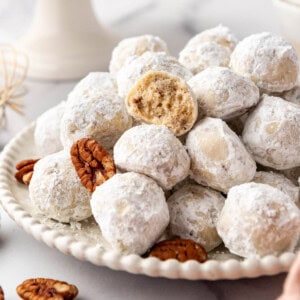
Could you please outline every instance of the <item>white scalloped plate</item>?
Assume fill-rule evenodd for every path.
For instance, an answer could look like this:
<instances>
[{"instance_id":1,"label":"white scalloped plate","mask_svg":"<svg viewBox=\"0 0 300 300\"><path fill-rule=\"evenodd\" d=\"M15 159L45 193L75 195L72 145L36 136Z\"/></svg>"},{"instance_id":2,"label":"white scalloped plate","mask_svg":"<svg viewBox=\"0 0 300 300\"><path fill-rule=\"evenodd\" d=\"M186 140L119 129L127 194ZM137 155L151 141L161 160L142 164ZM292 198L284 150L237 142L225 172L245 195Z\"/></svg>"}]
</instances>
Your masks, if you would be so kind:
<instances>
[{"instance_id":1,"label":"white scalloped plate","mask_svg":"<svg viewBox=\"0 0 300 300\"><path fill-rule=\"evenodd\" d=\"M33 215L33 209L29 204L27 187L16 182L14 178L15 166L17 162L23 159L36 157L33 140L34 122L17 135L5 148L0 157L0 201L3 207L12 219L27 232L37 239L62 252L73 256L81 260L85 260L97 265L105 266L117 270L124 270L131 273L142 274L155 277L182 278L191 280L202 279L214 280L221 279L236 279L244 277L254 277L277 274L288 270L295 256L293 253L285 253L278 257L272 256L267 256L261 259L242 259L227 252L225 248L220 248L209 254L210 260L202 264L192 261L181 263L173 259L166 261L161 261L155 258L142 258L137 255L123 255L111 250L102 238L100 230L92 218L77 224L67 225L48 220L40 215Z\"/></svg>"}]
</instances>

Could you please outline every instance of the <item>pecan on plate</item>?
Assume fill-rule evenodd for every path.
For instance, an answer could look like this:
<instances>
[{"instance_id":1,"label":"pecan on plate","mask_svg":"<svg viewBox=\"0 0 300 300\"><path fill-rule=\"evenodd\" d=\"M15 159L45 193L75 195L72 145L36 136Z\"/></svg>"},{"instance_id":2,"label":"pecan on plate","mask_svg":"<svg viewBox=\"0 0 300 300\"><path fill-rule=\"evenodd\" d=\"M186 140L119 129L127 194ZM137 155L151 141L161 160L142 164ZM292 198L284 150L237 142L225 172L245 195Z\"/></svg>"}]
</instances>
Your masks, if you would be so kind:
<instances>
[{"instance_id":1,"label":"pecan on plate","mask_svg":"<svg viewBox=\"0 0 300 300\"><path fill-rule=\"evenodd\" d=\"M97 187L110 178L116 173L116 169L112 158L108 152L96 141L88 138L84 138L75 142L72 146L70 151L71 157L72 162L78 175L80 179L82 184L92 193Z\"/></svg>"},{"instance_id":2,"label":"pecan on plate","mask_svg":"<svg viewBox=\"0 0 300 300\"><path fill-rule=\"evenodd\" d=\"M154 245L150 250L148 256L153 256L158 258L162 260L172 259L170 258L176 259L181 262L184 262L188 260L196 260L201 263L207 261L207 254L203 246L191 240L183 239L178 238L173 240L164 240Z\"/></svg>"},{"instance_id":3,"label":"pecan on plate","mask_svg":"<svg viewBox=\"0 0 300 300\"><path fill-rule=\"evenodd\" d=\"M49 299L58 300L70 300L74 299L78 295L78 291L77 287L66 282L61 281L52 279L44 278L35 278L33 279L28 279L18 286L17 286L16 290L19 296L24 300L45 300Z\"/></svg>"},{"instance_id":4,"label":"pecan on plate","mask_svg":"<svg viewBox=\"0 0 300 300\"><path fill-rule=\"evenodd\" d=\"M0 285L0 300L4 300L4 293L2 288Z\"/></svg>"},{"instance_id":5,"label":"pecan on plate","mask_svg":"<svg viewBox=\"0 0 300 300\"><path fill-rule=\"evenodd\" d=\"M19 162L16 166L17 172L16 170L15 177L18 181L27 185L29 185L31 178L32 178L34 166L35 164L39 159L27 159Z\"/></svg>"}]
</instances>

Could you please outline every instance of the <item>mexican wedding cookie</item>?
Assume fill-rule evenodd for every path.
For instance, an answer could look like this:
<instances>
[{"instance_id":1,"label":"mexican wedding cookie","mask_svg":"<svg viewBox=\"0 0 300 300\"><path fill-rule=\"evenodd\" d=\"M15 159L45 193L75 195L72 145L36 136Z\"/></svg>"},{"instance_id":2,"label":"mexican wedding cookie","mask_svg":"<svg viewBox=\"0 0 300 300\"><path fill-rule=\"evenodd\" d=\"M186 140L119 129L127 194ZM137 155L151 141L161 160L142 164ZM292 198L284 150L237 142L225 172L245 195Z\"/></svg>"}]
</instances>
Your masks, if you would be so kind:
<instances>
[{"instance_id":1,"label":"mexican wedding cookie","mask_svg":"<svg viewBox=\"0 0 300 300\"><path fill-rule=\"evenodd\" d=\"M61 151L47 156L39 160L35 165L33 175L30 182L29 189L30 200L39 212L47 216L60 222L80 221L91 216L90 200L91 194L81 183L72 163L68 151Z\"/></svg>"},{"instance_id":2,"label":"mexican wedding cookie","mask_svg":"<svg viewBox=\"0 0 300 300\"><path fill-rule=\"evenodd\" d=\"M141 36L133 37L124 39L115 47L112 53L112 57L110 62L109 69L112 74L116 74L123 66L127 58L131 56L135 55L139 56L148 51L153 52L164 52L169 53L166 43L160 38L156 36L150 35L143 35Z\"/></svg>"},{"instance_id":3,"label":"mexican wedding cookie","mask_svg":"<svg viewBox=\"0 0 300 300\"><path fill-rule=\"evenodd\" d=\"M111 90L109 94L106 88L104 92L102 85L94 84L95 78L89 75L84 84L79 82L79 87L75 87L75 91L73 91L69 97L64 114L61 121L61 141L64 147L69 150L74 142L82 138L90 138L95 140L101 144L104 148L108 149L112 148L117 139L121 136L124 131L131 127L132 123L132 119L128 114L123 100L118 95L116 91Z\"/></svg>"},{"instance_id":4,"label":"mexican wedding cookie","mask_svg":"<svg viewBox=\"0 0 300 300\"><path fill-rule=\"evenodd\" d=\"M297 186L289 179L282 174L273 172L269 172L261 171L260 172L256 172L256 173L252 181L258 183L260 183L267 184L274 187L278 189L289 196L293 201L296 205L299 205L299 187Z\"/></svg>"},{"instance_id":5,"label":"mexican wedding cookie","mask_svg":"<svg viewBox=\"0 0 300 300\"><path fill-rule=\"evenodd\" d=\"M92 211L96 221L99 225L103 236L111 245L115 249L124 253L132 253L141 254L145 253L162 234L169 223L169 213L168 208L163 191L152 179L146 176L132 172L115 175L109 180L97 187L92 196L91 203Z\"/></svg>"},{"instance_id":6,"label":"mexican wedding cookie","mask_svg":"<svg viewBox=\"0 0 300 300\"><path fill-rule=\"evenodd\" d=\"M150 71L158 71L167 72L179 77L187 81L192 77L192 73L186 68L179 63L177 59L164 53L159 52L157 53L151 52L147 52L140 56L134 56L128 59L125 65L119 72L117 76L117 79L119 91L119 95L122 97L126 97L131 89L141 77Z\"/></svg>"},{"instance_id":7,"label":"mexican wedding cookie","mask_svg":"<svg viewBox=\"0 0 300 300\"><path fill-rule=\"evenodd\" d=\"M130 115L139 121L157 125L165 125L177 136L182 135L190 130L197 119L198 113L198 107L197 102L190 88L184 80L169 73L154 71L150 71L140 79L130 91L125 100L127 109Z\"/></svg>"},{"instance_id":8,"label":"mexican wedding cookie","mask_svg":"<svg viewBox=\"0 0 300 300\"><path fill-rule=\"evenodd\" d=\"M196 96L199 108L205 115L225 119L229 119L245 113L249 108L257 104L259 100L259 90L252 81L238 74L227 68L219 67L210 67L196 75L192 79L188 81L188 83Z\"/></svg>"},{"instance_id":9,"label":"mexican wedding cookie","mask_svg":"<svg viewBox=\"0 0 300 300\"><path fill-rule=\"evenodd\" d=\"M181 143L165 126L149 125L140 125L127 130L120 138L114 146L114 160L117 167L122 170L138 172L146 175L154 179L163 189L168 190L172 188L177 183L181 181L188 176L190 165L190 159L184 147Z\"/></svg>"},{"instance_id":10,"label":"mexican wedding cookie","mask_svg":"<svg viewBox=\"0 0 300 300\"><path fill-rule=\"evenodd\" d=\"M300 166L300 106L296 104L288 102L278 97L267 96L265 95L262 100L249 116L245 124L243 135L243 140L246 146L252 154L255 160L261 164L278 170L288 169Z\"/></svg>"},{"instance_id":11,"label":"mexican wedding cookie","mask_svg":"<svg viewBox=\"0 0 300 300\"><path fill-rule=\"evenodd\" d=\"M64 113L66 104L64 100L63 102L45 112L37 118L34 134L34 139L36 148L39 155L44 156L57 152L63 149L62 144L60 140L60 125L61 119Z\"/></svg>"},{"instance_id":12,"label":"mexican wedding cookie","mask_svg":"<svg viewBox=\"0 0 300 300\"><path fill-rule=\"evenodd\" d=\"M194 127L188 134L186 142L187 149L191 159L191 177L198 183L215 189L227 193L230 188L236 185L250 181L254 177L256 170L256 164L238 137L228 126L225 122L220 119L210 118L207 117L197 123Z\"/></svg>"},{"instance_id":13,"label":"mexican wedding cookie","mask_svg":"<svg viewBox=\"0 0 300 300\"><path fill-rule=\"evenodd\" d=\"M169 233L184 239L191 239L199 243L204 247L206 251L210 251L222 243L222 241L216 230L216 223L224 204L225 198L218 192L202 186L194 184L189 184L184 186L173 194L167 201L169 209L170 216Z\"/></svg>"},{"instance_id":14,"label":"mexican wedding cookie","mask_svg":"<svg viewBox=\"0 0 300 300\"><path fill-rule=\"evenodd\" d=\"M249 257L253 256L260 257L267 255L278 255L284 252L293 251L299 238L300 232L300 211L289 196L277 189L265 184L255 183L247 183L232 188L229 192L217 224L217 230L227 248L233 253L245 257Z\"/></svg>"},{"instance_id":15,"label":"mexican wedding cookie","mask_svg":"<svg viewBox=\"0 0 300 300\"><path fill-rule=\"evenodd\" d=\"M233 70L251 79L262 90L270 92L280 92L291 89L294 87L297 81L298 71L298 60L296 50L287 42L281 37L265 32L264 33L256 34L250 36L241 41L236 47L231 56L231 60L230 65Z\"/></svg>"}]
</instances>

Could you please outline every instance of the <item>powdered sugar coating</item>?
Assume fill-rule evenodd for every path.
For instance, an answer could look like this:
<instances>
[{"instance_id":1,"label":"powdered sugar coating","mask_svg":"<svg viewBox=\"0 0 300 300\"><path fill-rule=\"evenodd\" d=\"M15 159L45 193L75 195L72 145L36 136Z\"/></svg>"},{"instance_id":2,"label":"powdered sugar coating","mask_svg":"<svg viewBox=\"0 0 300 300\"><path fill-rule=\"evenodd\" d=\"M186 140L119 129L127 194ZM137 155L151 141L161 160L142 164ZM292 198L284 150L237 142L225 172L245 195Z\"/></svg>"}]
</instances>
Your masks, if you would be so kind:
<instances>
[{"instance_id":1,"label":"powdered sugar coating","mask_svg":"<svg viewBox=\"0 0 300 300\"><path fill-rule=\"evenodd\" d=\"M65 149L69 149L76 140L87 137L96 140L107 149L110 149L121 135L126 130L132 126L132 119L127 112L124 101L115 93L103 93L101 87L98 90L96 86L92 89L88 90L82 90L82 98L78 98L67 102L66 109L61 121L61 141Z\"/></svg>"},{"instance_id":2,"label":"powdered sugar coating","mask_svg":"<svg viewBox=\"0 0 300 300\"><path fill-rule=\"evenodd\" d=\"M300 105L300 83L298 83L294 88L281 94L280 97L281 97L286 100L293 103L298 104Z\"/></svg>"},{"instance_id":3,"label":"powdered sugar coating","mask_svg":"<svg viewBox=\"0 0 300 300\"><path fill-rule=\"evenodd\" d=\"M63 149L62 144L60 140L60 122L65 110L66 102L62 100L62 102L52 108L51 108L38 117L36 123L34 134L34 139L36 148L39 155L44 156L57 152Z\"/></svg>"},{"instance_id":4,"label":"powdered sugar coating","mask_svg":"<svg viewBox=\"0 0 300 300\"><path fill-rule=\"evenodd\" d=\"M29 187L29 192L30 200L39 212L47 216L60 222L64 222L81 221L91 216L91 212L90 203L91 193L82 185L73 165L69 153L66 151L61 151L47 156L38 161L35 165L33 175Z\"/></svg>"},{"instance_id":5,"label":"powdered sugar coating","mask_svg":"<svg viewBox=\"0 0 300 300\"><path fill-rule=\"evenodd\" d=\"M278 189L289 196L298 207L299 205L299 187L297 186L290 180L282 174L273 172L269 172L259 171L261 172L256 172L256 173L252 181L258 183L268 184L269 185Z\"/></svg>"},{"instance_id":6,"label":"powdered sugar coating","mask_svg":"<svg viewBox=\"0 0 300 300\"><path fill-rule=\"evenodd\" d=\"M139 56L148 51L155 52L162 52L169 53L166 42L157 36L149 35L141 35L143 36L132 37L124 39L113 49L112 53L112 57L110 62L109 69L111 73L116 75L123 66L127 58L131 56L135 55Z\"/></svg>"},{"instance_id":7,"label":"powdered sugar coating","mask_svg":"<svg viewBox=\"0 0 300 300\"><path fill-rule=\"evenodd\" d=\"M194 93L198 101L199 111L202 111L205 115L225 119L229 119L240 115L246 112L251 107L257 104L259 100L259 90L251 80L240 75L227 68L221 67L210 67L196 75L191 79L188 82Z\"/></svg>"},{"instance_id":8,"label":"powdered sugar coating","mask_svg":"<svg viewBox=\"0 0 300 300\"><path fill-rule=\"evenodd\" d=\"M187 184L172 195L167 201L170 215L170 219L169 230L170 234L178 236L185 239L191 239L201 244L208 251L213 249L223 242L217 233L216 228L216 223L225 201L225 199L219 192L194 184Z\"/></svg>"},{"instance_id":9,"label":"powdered sugar coating","mask_svg":"<svg viewBox=\"0 0 300 300\"><path fill-rule=\"evenodd\" d=\"M164 53L160 52L146 52L140 56L133 56L128 59L121 70L119 72L117 76L117 80L119 91L119 95L122 97L126 97L131 89L139 79L149 71L158 71L167 72L179 77L187 81L192 77L192 73L186 68L179 63L177 59Z\"/></svg>"},{"instance_id":10,"label":"powdered sugar coating","mask_svg":"<svg viewBox=\"0 0 300 300\"><path fill-rule=\"evenodd\" d=\"M224 47L214 42L205 42L198 45L194 44L187 46L179 53L179 62L184 66L190 70L194 75L204 70L209 67L215 66L219 66L226 67L229 65L231 52L228 47Z\"/></svg>"},{"instance_id":11,"label":"powdered sugar coating","mask_svg":"<svg viewBox=\"0 0 300 300\"><path fill-rule=\"evenodd\" d=\"M191 39L187 43L186 47L195 46L205 42L214 42L222 46L227 48L232 51L235 47L237 43L237 39L236 38L228 27L222 25L218 25L218 26L206 30L196 35Z\"/></svg>"},{"instance_id":12,"label":"powdered sugar coating","mask_svg":"<svg viewBox=\"0 0 300 300\"><path fill-rule=\"evenodd\" d=\"M236 185L250 181L254 177L256 170L256 166L255 162L247 151L237 135L229 128L225 122L220 119L210 118L207 117L197 123L187 136L186 144L189 155L191 159L191 177L198 183L215 189L227 193L230 188Z\"/></svg>"},{"instance_id":13,"label":"powdered sugar coating","mask_svg":"<svg viewBox=\"0 0 300 300\"><path fill-rule=\"evenodd\" d=\"M236 47L231 56L231 60L230 65L233 70L249 78L256 83L259 88L265 91L272 92L280 92L291 89L295 86L298 75L298 59L296 51L292 46L281 37L264 31L263 33L255 34L248 37L241 41Z\"/></svg>"},{"instance_id":14,"label":"powdered sugar coating","mask_svg":"<svg viewBox=\"0 0 300 300\"><path fill-rule=\"evenodd\" d=\"M169 213L168 208L163 191L152 179L146 176L132 172L117 174L101 185L97 187L92 196L91 203L92 211L96 221L99 225L103 236L111 245L115 249L124 253L132 253L143 254L162 234L169 222Z\"/></svg>"},{"instance_id":15,"label":"powdered sugar coating","mask_svg":"<svg viewBox=\"0 0 300 300\"><path fill-rule=\"evenodd\" d=\"M73 102L81 101L85 99L93 97L97 97L100 93L104 95L112 96L113 95L117 95L118 91L117 83L114 76L107 72L91 72L85 77L80 81L75 86L68 96L68 102Z\"/></svg>"},{"instance_id":16,"label":"powdered sugar coating","mask_svg":"<svg viewBox=\"0 0 300 300\"><path fill-rule=\"evenodd\" d=\"M217 231L223 240L226 247L233 253L245 257L255 256L260 257L267 255L278 255L284 252L294 251L296 245L300 234L300 212L289 196L277 189L265 184L255 183L247 183L232 188L229 192L217 224Z\"/></svg>"},{"instance_id":17,"label":"powdered sugar coating","mask_svg":"<svg viewBox=\"0 0 300 300\"><path fill-rule=\"evenodd\" d=\"M184 147L181 143L172 133L167 127L155 125L140 125L127 130L120 138L115 145L114 150L114 160L117 167L123 170L137 172L151 177L164 189L169 190L177 183L181 181L188 176L190 165L190 159Z\"/></svg>"},{"instance_id":18,"label":"powdered sugar coating","mask_svg":"<svg viewBox=\"0 0 300 300\"><path fill-rule=\"evenodd\" d=\"M261 164L279 170L292 168L300 166L300 138L300 106L296 104L288 102L278 97L274 97L265 95L259 104L250 114L246 122L243 133L243 140L246 146L252 154L255 160Z\"/></svg>"}]
</instances>

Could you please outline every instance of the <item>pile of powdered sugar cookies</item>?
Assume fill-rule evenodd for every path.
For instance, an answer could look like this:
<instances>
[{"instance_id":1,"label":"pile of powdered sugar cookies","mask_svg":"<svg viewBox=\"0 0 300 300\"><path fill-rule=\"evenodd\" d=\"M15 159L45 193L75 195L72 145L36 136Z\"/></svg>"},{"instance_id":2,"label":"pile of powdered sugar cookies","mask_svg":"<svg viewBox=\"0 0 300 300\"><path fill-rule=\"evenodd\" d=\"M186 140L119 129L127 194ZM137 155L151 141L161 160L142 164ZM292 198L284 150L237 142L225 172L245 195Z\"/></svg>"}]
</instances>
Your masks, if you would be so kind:
<instances>
[{"instance_id":1,"label":"pile of powdered sugar cookies","mask_svg":"<svg viewBox=\"0 0 300 300\"><path fill-rule=\"evenodd\" d=\"M299 71L299 63L295 49L281 37L268 33L254 34L239 41L227 27L219 25L198 34L189 41L176 58L170 55L166 43L158 37L146 35L125 39L118 44L112 53L109 72L95 72L82 79L69 94L68 99L40 116L37 121L34 135L36 147L42 158L35 164L29 187L30 200L41 213L60 222L81 221L93 215L104 237L113 249L126 253L144 254L165 234L195 241L209 251L224 243L231 253L244 257L274 255L289 251L295 251L300 235L299 184L300 166L300 86L297 82ZM93 186L89 190L84 186L87 181ZM109 164L109 155L115 166ZM105 173L110 166L111 174Z\"/></svg>"}]
</instances>

